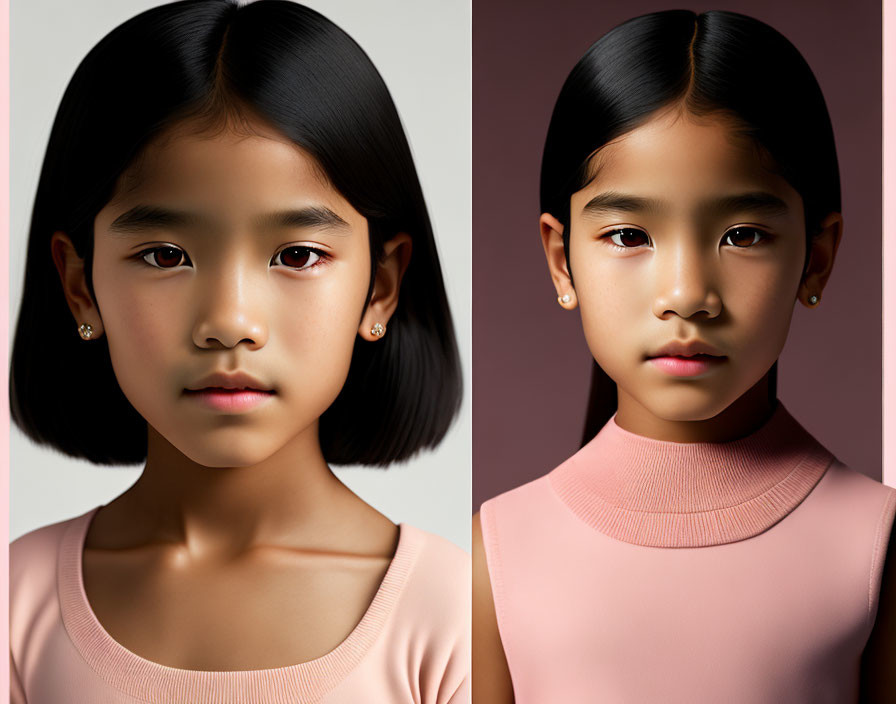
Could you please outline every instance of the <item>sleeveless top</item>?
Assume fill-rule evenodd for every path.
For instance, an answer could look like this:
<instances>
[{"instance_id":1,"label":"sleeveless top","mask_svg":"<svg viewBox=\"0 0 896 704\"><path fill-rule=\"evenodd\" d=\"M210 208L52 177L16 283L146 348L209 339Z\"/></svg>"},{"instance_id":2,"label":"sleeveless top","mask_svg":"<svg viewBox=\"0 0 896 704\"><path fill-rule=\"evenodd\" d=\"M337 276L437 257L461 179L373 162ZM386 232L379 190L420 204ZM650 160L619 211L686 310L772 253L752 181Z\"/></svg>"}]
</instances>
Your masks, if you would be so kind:
<instances>
[{"instance_id":1,"label":"sleeveless top","mask_svg":"<svg viewBox=\"0 0 896 704\"><path fill-rule=\"evenodd\" d=\"M366 613L348 637L331 652L308 662L271 669L214 672L173 668L145 659L116 642L97 619L87 599L82 578L83 543L96 508L78 517L37 529L15 540L10 547L10 661L11 703L20 704L120 704L186 702L193 704L354 704L367 701L414 704L464 704L469 702L470 612L470 555L445 539L402 522L396 552Z\"/></svg>"},{"instance_id":2,"label":"sleeveless top","mask_svg":"<svg viewBox=\"0 0 896 704\"><path fill-rule=\"evenodd\" d=\"M876 616L883 562L896 508L896 491L842 465L778 403L771 418L752 435L727 443L676 443L646 438L621 429L612 418L589 444L549 474L483 503L481 515L483 538L499 628L518 704L581 704L725 702L729 704L842 704L858 700L860 658Z\"/></svg>"}]
</instances>

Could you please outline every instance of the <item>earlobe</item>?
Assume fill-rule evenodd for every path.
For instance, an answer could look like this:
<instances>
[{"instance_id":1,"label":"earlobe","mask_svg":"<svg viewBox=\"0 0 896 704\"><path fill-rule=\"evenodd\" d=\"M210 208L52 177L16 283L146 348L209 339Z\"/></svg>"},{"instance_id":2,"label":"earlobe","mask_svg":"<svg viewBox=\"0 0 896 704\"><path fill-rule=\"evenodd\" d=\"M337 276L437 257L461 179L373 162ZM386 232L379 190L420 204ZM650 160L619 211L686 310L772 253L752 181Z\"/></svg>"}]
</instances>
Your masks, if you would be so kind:
<instances>
[{"instance_id":1,"label":"earlobe","mask_svg":"<svg viewBox=\"0 0 896 704\"><path fill-rule=\"evenodd\" d=\"M98 339L103 333L102 319L87 286L84 262L78 255L73 244L67 234L58 230L51 237L51 255L58 273L68 306L74 318L79 335L84 340Z\"/></svg>"},{"instance_id":2,"label":"earlobe","mask_svg":"<svg viewBox=\"0 0 896 704\"><path fill-rule=\"evenodd\" d=\"M566 254L563 244L563 224L552 215L544 212L539 219L541 236L549 271L557 293L559 303L564 309L571 310L577 306L576 297L567 265Z\"/></svg>"},{"instance_id":3,"label":"earlobe","mask_svg":"<svg viewBox=\"0 0 896 704\"><path fill-rule=\"evenodd\" d=\"M387 324L397 307L401 282L410 262L412 250L412 239L407 233L399 233L384 243L382 260L377 264L373 292L359 326L358 334L364 339L372 342L380 339L386 334Z\"/></svg>"},{"instance_id":4,"label":"earlobe","mask_svg":"<svg viewBox=\"0 0 896 704\"><path fill-rule=\"evenodd\" d=\"M557 298L559 304L564 308L571 310L575 308L577 304L574 293L567 293L562 295Z\"/></svg>"},{"instance_id":5,"label":"earlobe","mask_svg":"<svg viewBox=\"0 0 896 704\"><path fill-rule=\"evenodd\" d=\"M819 233L812 239L808 262L801 283L798 295L801 302L807 307L814 308L820 303L823 290L832 272L836 255L842 235L843 227L843 219L841 213L831 213L823 219Z\"/></svg>"}]
</instances>

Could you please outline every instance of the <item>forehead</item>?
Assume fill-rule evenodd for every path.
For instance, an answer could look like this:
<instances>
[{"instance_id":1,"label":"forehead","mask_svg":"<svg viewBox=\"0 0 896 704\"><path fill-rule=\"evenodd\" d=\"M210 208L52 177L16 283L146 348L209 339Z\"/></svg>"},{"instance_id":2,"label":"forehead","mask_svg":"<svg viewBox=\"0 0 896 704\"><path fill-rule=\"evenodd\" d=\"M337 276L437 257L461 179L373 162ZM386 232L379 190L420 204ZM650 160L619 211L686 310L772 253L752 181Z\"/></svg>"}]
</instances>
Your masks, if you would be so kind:
<instances>
[{"instance_id":1,"label":"forehead","mask_svg":"<svg viewBox=\"0 0 896 704\"><path fill-rule=\"evenodd\" d=\"M263 209L268 205L282 204L283 200L322 203L336 210L353 209L330 183L319 164L305 151L275 130L257 122L248 129L227 128L204 132L187 123L176 125L151 142L118 179L114 195L109 205L123 207L131 202L159 201L214 207L220 210Z\"/></svg>"},{"instance_id":2,"label":"forehead","mask_svg":"<svg viewBox=\"0 0 896 704\"><path fill-rule=\"evenodd\" d=\"M766 190L791 199L799 197L789 184L775 171L770 157L750 140L739 132L732 120L719 117L696 118L680 110L670 109L657 114L642 125L607 144L593 156L589 165L592 179L583 190L590 193L609 189L668 199L685 199L736 190Z\"/></svg>"}]
</instances>

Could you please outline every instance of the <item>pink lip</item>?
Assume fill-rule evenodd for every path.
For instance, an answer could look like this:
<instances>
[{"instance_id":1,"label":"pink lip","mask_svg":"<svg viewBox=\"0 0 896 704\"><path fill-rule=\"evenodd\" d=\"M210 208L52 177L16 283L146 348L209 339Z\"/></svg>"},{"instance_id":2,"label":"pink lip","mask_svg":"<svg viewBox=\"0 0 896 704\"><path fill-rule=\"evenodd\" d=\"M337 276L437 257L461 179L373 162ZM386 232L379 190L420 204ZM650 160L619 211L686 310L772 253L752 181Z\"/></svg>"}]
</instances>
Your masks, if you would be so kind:
<instances>
[{"instance_id":1,"label":"pink lip","mask_svg":"<svg viewBox=\"0 0 896 704\"><path fill-rule=\"evenodd\" d=\"M186 390L185 392L188 397L213 410L229 413L241 413L258 407L273 396L275 392L252 389L226 389L218 387L210 387L197 390Z\"/></svg>"},{"instance_id":2,"label":"pink lip","mask_svg":"<svg viewBox=\"0 0 896 704\"><path fill-rule=\"evenodd\" d=\"M713 368L724 361L725 357L705 355L685 356L667 356L655 357L648 360L661 370L671 375L683 377L699 375Z\"/></svg>"}]
</instances>

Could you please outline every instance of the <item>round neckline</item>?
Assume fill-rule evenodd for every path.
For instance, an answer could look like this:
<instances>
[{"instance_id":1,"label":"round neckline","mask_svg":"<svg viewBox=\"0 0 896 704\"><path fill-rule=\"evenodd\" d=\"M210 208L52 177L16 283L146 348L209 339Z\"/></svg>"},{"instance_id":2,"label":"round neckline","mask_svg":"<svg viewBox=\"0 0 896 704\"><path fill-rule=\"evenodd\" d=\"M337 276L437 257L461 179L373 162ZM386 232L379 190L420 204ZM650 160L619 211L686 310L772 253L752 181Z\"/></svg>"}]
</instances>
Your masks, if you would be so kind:
<instances>
[{"instance_id":1,"label":"round neckline","mask_svg":"<svg viewBox=\"0 0 896 704\"><path fill-rule=\"evenodd\" d=\"M835 458L802 427L778 400L772 413L763 425L744 437L724 442L672 442L639 435L619 426L614 415L590 442L548 475L548 481L561 500L584 522L613 538L638 545L656 547L703 547L741 541L766 531L796 508L816 485Z\"/></svg>"},{"instance_id":2,"label":"round neckline","mask_svg":"<svg viewBox=\"0 0 896 704\"><path fill-rule=\"evenodd\" d=\"M310 661L270 669L222 671L189 670L164 665L147 659L127 649L110 635L101 624L89 603L84 586L82 561L86 537L93 517L102 506L98 506L70 522L61 540L57 568L61 614L64 626L80 655L103 680L115 688L142 701L151 702L190 701L196 704L257 701L275 704L279 703L314 702L337 685L360 661L376 640L397 602L421 546L421 532L404 523L399 523L399 537L395 552L382 581L364 615L347 637L331 651Z\"/></svg>"}]
</instances>

